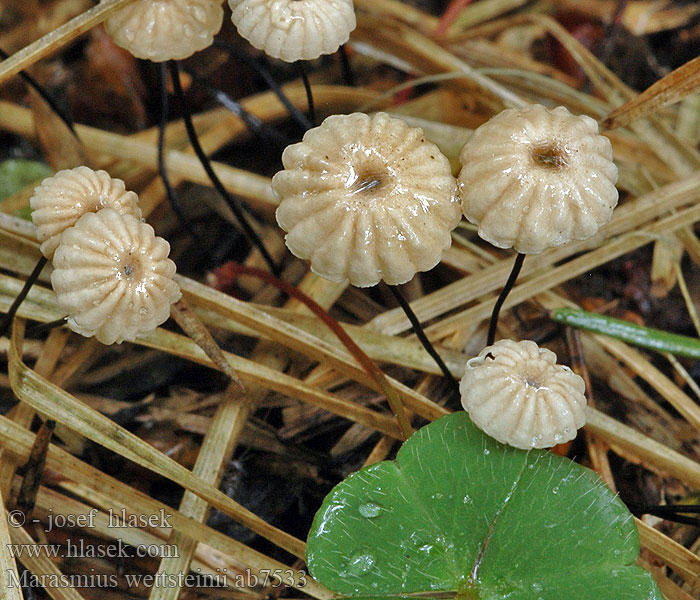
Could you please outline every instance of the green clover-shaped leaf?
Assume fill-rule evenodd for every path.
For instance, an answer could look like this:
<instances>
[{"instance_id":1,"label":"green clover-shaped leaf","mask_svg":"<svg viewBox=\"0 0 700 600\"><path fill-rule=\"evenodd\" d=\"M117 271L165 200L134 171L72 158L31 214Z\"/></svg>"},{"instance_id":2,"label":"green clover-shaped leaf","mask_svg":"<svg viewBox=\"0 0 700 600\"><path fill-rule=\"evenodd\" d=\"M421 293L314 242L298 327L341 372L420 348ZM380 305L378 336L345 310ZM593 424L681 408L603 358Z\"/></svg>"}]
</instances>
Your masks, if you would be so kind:
<instances>
[{"instance_id":1,"label":"green clover-shaped leaf","mask_svg":"<svg viewBox=\"0 0 700 600\"><path fill-rule=\"evenodd\" d=\"M463 411L443 418L421 429L404 444L394 462L385 461L356 472L330 492L314 519L307 546L307 564L312 575L331 590L344 596L379 598L412 594L453 595L472 600L563 600L662 600L661 594L649 573L634 565L640 548L636 528L630 512L593 472L569 460L545 451L522 451L500 444L477 429Z\"/></svg>"}]
</instances>

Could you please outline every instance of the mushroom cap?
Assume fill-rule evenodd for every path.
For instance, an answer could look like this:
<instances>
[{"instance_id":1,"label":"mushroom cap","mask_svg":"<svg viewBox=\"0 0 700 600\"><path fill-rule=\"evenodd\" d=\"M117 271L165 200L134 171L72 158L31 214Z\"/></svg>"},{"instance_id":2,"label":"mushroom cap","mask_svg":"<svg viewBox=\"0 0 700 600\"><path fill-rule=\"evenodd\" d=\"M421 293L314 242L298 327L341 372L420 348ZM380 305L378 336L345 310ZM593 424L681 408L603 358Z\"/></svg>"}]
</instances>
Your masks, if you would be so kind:
<instances>
[{"instance_id":1,"label":"mushroom cap","mask_svg":"<svg viewBox=\"0 0 700 600\"><path fill-rule=\"evenodd\" d=\"M462 404L474 423L486 433L499 441L521 449L547 448L573 439L586 421L586 409L585 385L583 379L566 366L556 364L557 355L531 341L517 342L505 339L483 349L478 356L469 360L460 387Z\"/></svg>"},{"instance_id":2,"label":"mushroom cap","mask_svg":"<svg viewBox=\"0 0 700 600\"><path fill-rule=\"evenodd\" d=\"M168 258L170 247L167 241L155 235L152 227L131 215L121 214L109 207L98 212L84 214L74 226L64 232L54 256L54 269L51 280L59 306L68 313L67 324L70 329L87 337L95 336L103 344L120 343L125 340L132 341L139 334L152 331L170 317L170 305L181 298L180 287L173 279L176 269L175 263Z\"/></svg>"},{"instance_id":3,"label":"mushroom cap","mask_svg":"<svg viewBox=\"0 0 700 600\"><path fill-rule=\"evenodd\" d=\"M469 221L478 225L480 237L500 248L512 247L519 252L537 254L548 248L593 236L601 226L610 220L618 199L616 184L618 171L614 163L611 145L607 138L598 134L597 122L586 115L574 116L563 106L550 110L540 105L532 105L522 109L506 109L476 129L461 151L460 160L463 167L458 178L464 214Z\"/></svg>"},{"instance_id":4,"label":"mushroom cap","mask_svg":"<svg viewBox=\"0 0 700 600\"><path fill-rule=\"evenodd\" d=\"M273 176L272 187L281 200L276 213L277 222L287 233L285 240L290 251L299 258L310 260L312 272L337 283L348 280L355 286L364 287L376 285L381 279L392 285L405 283L419 271L429 270L439 262L443 251L451 245L451 230L460 222L461 214L455 181L448 161L435 145L425 140L421 129L409 127L404 121L380 112L372 117L361 113L329 116L320 126L306 132L302 142L287 147L281 156L285 169Z\"/></svg>"},{"instance_id":5,"label":"mushroom cap","mask_svg":"<svg viewBox=\"0 0 700 600\"><path fill-rule=\"evenodd\" d=\"M36 187L30 200L32 220L37 227L36 236L41 245L40 250L47 259L51 260L58 245L62 232L74 225L83 214L97 211L104 208L112 208L121 213L128 214L140 219L142 214L138 204L138 197L136 193L126 190L123 180L113 178L105 171L95 171L83 165L73 169L61 170L51 177L44 179L40 185Z\"/></svg>"},{"instance_id":6,"label":"mushroom cap","mask_svg":"<svg viewBox=\"0 0 700 600\"><path fill-rule=\"evenodd\" d=\"M211 45L215 34L220 30L223 20L222 0L137 0L112 14L105 22L105 29L116 44L127 50L136 57L157 62L183 59Z\"/></svg>"},{"instance_id":7,"label":"mushroom cap","mask_svg":"<svg viewBox=\"0 0 700 600\"><path fill-rule=\"evenodd\" d=\"M256 48L275 58L288 62L315 59L321 55L335 52L340 46L348 41L350 33L356 26L353 0L228 0L232 13L232 20L240 35Z\"/></svg>"}]
</instances>

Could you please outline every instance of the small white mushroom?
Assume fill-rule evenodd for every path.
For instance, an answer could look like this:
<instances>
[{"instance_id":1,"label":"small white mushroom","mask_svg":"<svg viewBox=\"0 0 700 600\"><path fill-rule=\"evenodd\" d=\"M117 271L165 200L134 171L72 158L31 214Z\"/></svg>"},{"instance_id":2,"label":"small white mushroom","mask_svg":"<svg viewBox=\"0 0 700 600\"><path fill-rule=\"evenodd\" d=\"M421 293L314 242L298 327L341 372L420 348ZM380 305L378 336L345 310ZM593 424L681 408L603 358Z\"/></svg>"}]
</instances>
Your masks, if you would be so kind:
<instances>
[{"instance_id":1,"label":"small white mushroom","mask_svg":"<svg viewBox=\"0 0 700 600\"><path fill-rule=\"evenodd\" d=\"M460 158L463 167L458 178L464 213L468 220L478 225L480 237L498 247L514 249L519 252L537 254L548 248L591 237L609 220L618 201L616 184L618 171L614 163L611 145L606 137L599 135L596 121L586 116L574 116L563 106L550 110L540 105L532 105L522 109L506 109L478 128L463 147Z\"/></svg>"},{"instance_id":2,"label":"small white mushroom","mask_svg":"<svg viewBox=\"0 0 700 600\"><path fill-rule=\"evenodd\" d=\"M129 214L140 220L142 214L138 204L138 197L134 192L126 191L123 180L112 178L106 171L94 171L84 165L76 168L58 171L55 175L44 180L35 188L30 201L32 219L37 228L36 236L41 245L41 252L50 261L64 231L74 225L81 216L89 212L95 212L104 208L112 208L120 213Z\"/></svg>"},{"instance_id":3,"label":"small white mushroom","mask_svg":"<svg viewBox=\"0 0 700 600\"><path fill-rule=\"evenodd\" d=\"M155 235L152 227L132 215L121 214L110 207L97 212L84 214L74 226L64 232L54 256L54 269L51 280L58 304L68 315L67 324L70 329L87 337L94 336L104 344L120 343L125 340L131 341L140 334L152 331L169 318L172 304L181 298L180 286L173 280L176 270L175 263L168 258L170 247L167 241Z\"/></svg>"},{"instance_id":4,"label":"small white mushroom","mask_svg":"<svg viewBox=\"0 0 700 600\"><path fill-rule=\"evenodd\" d=\"M223 20L222 0L138 0L117 11L105 21L105 29L116 44L127 50L136 57L157 62L183 59L211 45L215 34L220 30Z\"/></svg>"},{"instance_id":5,"label":"small white mushroom","mask_svg":"<svg viewBox=\"0 0 700 600\"><path fill-rule=\"evenodd\" d=\"M286 169L273 176L272 187L281 200L276 213L278 223L287 233L285 240L290 251L299 258L310 260L312 270L321 277L338 282L348 280L357 287L374 286L381 280L389 284L401 284L411 279L417 272L430 270L440 261L442 253L451 243L451 230L455 228L461 217L455 182L448 161L435 145L425 140L421 129L409 127L404 121L380 112L372 117L359 113L329 116L320 126L308 131L301 142L287 147L281 158Z\"/></svg>"},{"instance_id":6,"label":"small white mushroom","mask_svg":"<svg viewBox=\"0 0 700 600\"><path fill-rule=\"evenodd\" d=\"M348 41L350 33L356 28L353 0L228 0L232 11L232 20L240 35L256 48L275 58L290 62L315 59L322 55L335 52L340 46Z\"/></svg>"},{"instance_id":7,"label":"small white mushroom","mask_svg":"<svg viewBox=\"0 0 700 600\"><path fill-rule=\"evenodd\" d=\"M478 356L469 360L460 385L463 406L474 423L482 430L499 441L521 449L547 448L576 438L577 430L586 423L586 409L585 384L583 379L566 366L557 364L557 355L531 341L516 341L505 339L483 349Z\"/></svg>"}]
</instances>

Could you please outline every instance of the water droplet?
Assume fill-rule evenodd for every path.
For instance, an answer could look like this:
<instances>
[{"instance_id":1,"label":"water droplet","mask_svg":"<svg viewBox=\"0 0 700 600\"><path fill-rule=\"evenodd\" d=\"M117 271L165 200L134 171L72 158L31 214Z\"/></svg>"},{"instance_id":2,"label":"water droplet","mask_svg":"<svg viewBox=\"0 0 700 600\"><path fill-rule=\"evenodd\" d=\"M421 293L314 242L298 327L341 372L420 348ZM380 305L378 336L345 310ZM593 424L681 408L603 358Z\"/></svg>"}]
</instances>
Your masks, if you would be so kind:
<instances>
[{"instance_id":1,"label":"water droplet","mask_svg":"<svg viewBox=\"0 0 700 600\"><path fill-rule=\"evenodd\" d=\"M469 495L465 495L463 499L463 503L466 504L471 503L472 500L470 496Z\"/></svg>"},{"instance_id":2,"label":"water droplet","mask_svg":"<svg viewBox=\"0 0 700 600\"><path fill-rule=\"evenodd\" d=\"M532 583L532 588L534 592L539 592L543 591L543 587L542 584L535 582L536 583Z\"/></svg>"},{"instance_id":3,"label":"water droplet","mask_svg":"<svg viewBox=\"0 0 700 600\"><path fill-rule=\"evenodd\" d=\"M534 469L534 465L535 467L534 463L532 463L528 465L528 469Z\"/></svg>"},{"instance_id":4,"label":"water droplet","mask_svg":"<svg viewBox=\"0 0 700 600\"><path fill-rule=\"evenodd\" d=\"M558 487L554 487L552 490L553 495L554 494L558 494L559 490L559 488Z\"/></svg>"},{"instance_id":5,"label":"water droplet","mask_svg":"<svg viewBox=\"0 0 700 600\"><path fill-rule=\"evenodd\" d=\"M368 518L373 518L379 516L382 510L382 507L375 503L371 502L366 503L362 504L357 508L362 516Z\"/></svg>"},{"instance_id":6,"label":"water droplet","mask_svg":"<svg viewBox=\"0 0 700 600\"><path fill-rule=\"evenodd\" d=\"M483 453L484 455L488 455L490 454L490 450L488 449L484 449Z\"/></svg>"},{"instance_id":7,"label":"water droplet","mask_svg":"<svg viewBox=\"0 0 700 600\"><path fill-rule=\"evenodd\" d=\"M348 564L348 574L357 576L358 575L362 575L366 573L371 569L375 562L374 558L371 554L363 553L359 553L353 556L352 556Z\"/></svg>"}]
</instances>

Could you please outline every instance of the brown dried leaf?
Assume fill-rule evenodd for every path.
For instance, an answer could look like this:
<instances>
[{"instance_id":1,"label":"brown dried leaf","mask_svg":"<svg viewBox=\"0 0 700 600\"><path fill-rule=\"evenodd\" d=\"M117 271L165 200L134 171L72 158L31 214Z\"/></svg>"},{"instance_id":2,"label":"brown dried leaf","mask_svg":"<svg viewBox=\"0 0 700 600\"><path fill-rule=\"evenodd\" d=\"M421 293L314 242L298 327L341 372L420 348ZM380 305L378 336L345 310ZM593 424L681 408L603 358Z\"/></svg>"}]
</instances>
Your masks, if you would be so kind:
<instances>
[{"instance_id":1,"label":"brown dried leaf","mask_svg":"<svg viewBox=\"0 0 700 600\"><path fill-rule=\"evenodd\" d=\"M646 90L610 113L603 122L603 128L612 129L626 125L639 118L645 117L668 105L679 101L695 91L700 87L700 57L693 59L667 75L655 83Z\"/></svg>"},{"instance_id":2,"label":"brown dried leaf","mask_svg":"<svg viewBox=\"0 0 700 600\"><path fill-rule=\"evenodd\" d=\"M72 168L82 165L89 165L87 157L82 144L50 106L34 89L29 89L36 136L44 152L44 157L47 162L55 171Z\"/></svg>"}]
</instances>

